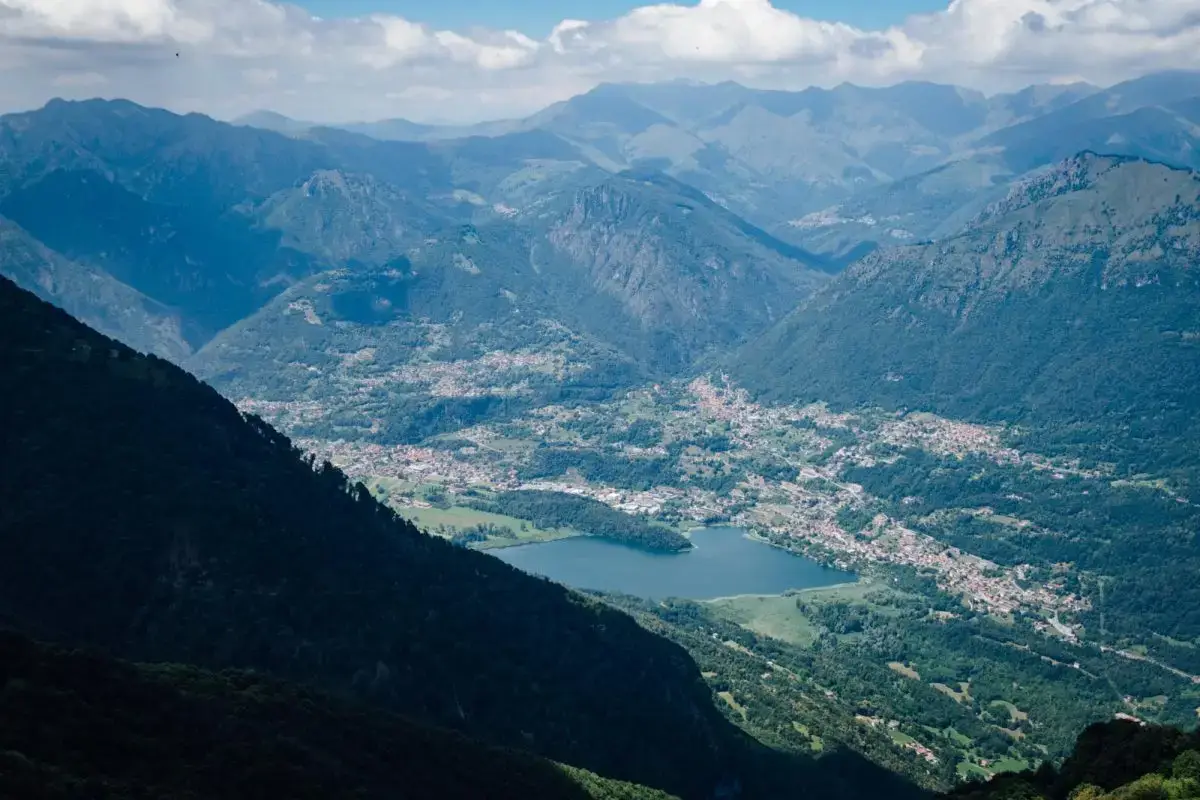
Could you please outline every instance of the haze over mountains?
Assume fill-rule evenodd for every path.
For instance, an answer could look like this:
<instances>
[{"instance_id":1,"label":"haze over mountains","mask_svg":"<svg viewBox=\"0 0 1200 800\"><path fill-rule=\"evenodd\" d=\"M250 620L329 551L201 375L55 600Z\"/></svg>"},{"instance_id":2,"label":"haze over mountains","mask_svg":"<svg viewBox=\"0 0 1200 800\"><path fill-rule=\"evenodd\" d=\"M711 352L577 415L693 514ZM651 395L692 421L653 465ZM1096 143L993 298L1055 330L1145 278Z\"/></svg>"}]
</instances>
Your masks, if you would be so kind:
<instances>
[{"instance_id":1,"label":"haze over mountains","mask_svg":"<svg viewBox=\"0 0 1200 800\"><path fill-rule=\"evenodd\" d=\"M323 128L262 111L232 124L114 101L61 102L0 118L0 347L5 463L21 466L0 485L0 622L25 637L99 649L105 683L139 698L158 697L183 721L208 697L231 726L304 743L335 763L354 756L305 718L276 726L294 681L342 696L306 695L303 707L342 730L356 728L351 702L371 707L366 729L403 744L520 775L513 789L586 797L781 797L803 788L824 798L920 795L879 764L933 790L1064 755L1064 732L1116 713L1180 725L1200 703L1198 470L1200 353L1200 74L1171 71L1113 86L1055 85L995 96L929 83L774 92L732 84L608 84L523 119L449 128L392 120ZM623 519L679 534L693 524L739 524L777 545L861 572L863 582L825 596L789 594L735 606L584 596L457 546L575 535L583 499ZM0 718L30 726L29 706L5 700L48 664L45 686L73 716L91 713L79 656L0 636L23 669L0 674ZM20 775L83 775L93 767L43 746ZM382 757L363 759L364 792L392 792ZM1010 785L1058 800L1057 778L1045 772ZM278 758L298 786L292 750L264 745L256 757ZM113 730L140 743L148 718L134 715ZM173 761L170 784L187 785L205 769ZM435 535L404 519L419 510L451 527ZM184 662L194 671L130 666L124 660ZM263 670L269 681L215 674L225 668ZM303 456L302 448L337 454L344 469ZM1148 770L1105 776L1113 790Z\"/></svg>"},{"instance_id":2,"label":"haze over mountains","mask_svg":"<svg viewBox=\"0 0 1200 800\"><path fill-rule=\"evenodd\" d=\"M1153 75L1105 90L1085 85L1041 86L994 98L949 86L910 83L888 88L769 92L732 84L605 85L526 119L464 128L404 126L391 122L337 129L311 127L262 113L233 127L194 114L182 117L120 101L52 102L39 111L4 116L0 139L7 167L0 183L0 213L54 254L79 266L35 269L29 257L6 259L6 274L70 303L86 319L140 347L179 359L263 308L284 289L312 276L353 263L404 274L403 260L465 267L492 301L503 294L513 314L524 301L544 317L621 359L674 369L761 332L832 271L873 248L951 235L1020 175L1088 149L1194 167L1200 78L1179 72ZM95 305L96 281L112 278L148 300L116 316ZM464 225L480 226L479 238L506 266L485 269L440 237L453 240ZM593 298L591 307L552 310L551 292ZM705 263L719 282L709 285L684 276L694 263ZM641 266L613 271L595 254L606 254ZM459 307L444 296L429 322ZM87 281L60 277L71 269L102 277ZM557 279L528 281L544 269L553 269ZM246 125L249 121L285 131L288 137ZM677 295L677 280L693 281L693 288Z\"/></svg>"},{"instance_id":3,"label":"haze over mountains","mask_svg":"<svg viewBox=\"0 0 1200 800\"><path fill-rule=\"evenodd\" d=\"M1200 167L1200 74L1170 71L1104 89L1075 83L994 96L926 83L779 93L723 84L608 84L522 120L462 128L406 127L394 121L343 129L311 127L262 114L236 125L114 101L50 102L40 110L0 117L0 222L3 274L135 347L173 359L233 398L276 403L335 402L318 426L325 436L404 443L553 403L603 400L630 388L728 362L735 377L775 400L804 398L934 409L975 419L1019 421L1035 407L1045 420L1064 395L1087 395L1095 413L1130 360L1147 369L1144 398L1121 412L1130 420L1163 401L1161 374L1189 380L1194 204L1188 169ZM1158 331L1116 360L1092 347L1116 317L1140 312L1148 292L1164 293L1147 307ZM1023 349L1011 340L1016 314L1039 326L1078 315L1071 344L1045 329ZM1034 305L1017 307L1020 290L1041 292ZM1069 392L1085 372L1097 391ZM1154 433L1146 432L1134 450L1154 450ZM1169 414L1152 431L1180 431ZM998 331L967 333L965 321ZM912 307L911 320L888 308Z\"/></svg>"},{"instance_id":4,"label":"haze over mountains","mask_svg":"<svg viewBox=\"0 0 1200 800\"><path fill-rule=\"evenodd\" d=\"M1026 171L1087 149L1195 164L1197 75L1170 71L1103 89L1085 84L1032 86L1017 93L991 96L952 86L911 82L887 88L840 87L789 92L750 89L737 84L607 84L524 119L467 126L429 126L394 120L349 125L345 128L381 139L429 141L537 130L551 132L578 146L590 161L610 171L645 166L663 170L698 187L739 214L781 236L820 250L844 253L863 240L888 244L929 237L950 213L979 193ZM316 135L313 126L259 113L240 120L297 136Z\"/></svg>"}]
</instances>

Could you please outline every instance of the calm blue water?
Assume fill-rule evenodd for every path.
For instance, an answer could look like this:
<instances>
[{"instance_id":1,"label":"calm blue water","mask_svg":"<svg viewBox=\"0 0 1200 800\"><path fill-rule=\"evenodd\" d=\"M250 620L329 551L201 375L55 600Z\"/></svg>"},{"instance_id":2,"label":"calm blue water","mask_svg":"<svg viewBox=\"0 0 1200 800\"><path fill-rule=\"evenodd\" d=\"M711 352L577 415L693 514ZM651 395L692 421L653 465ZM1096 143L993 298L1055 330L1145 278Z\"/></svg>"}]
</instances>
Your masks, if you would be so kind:
<instances>
[{"instance_id":1,"label":"calm blue water","mask_svg":"<svg viewBox=\"0 0 1200 800\"><path fill-rule=\"evenodd\" d=\"M595 537L583 537L490 550L491 554L518 568L576 588L615 591L646 598L678 597L700 600L742 594L777 594L788 590L832 585L855 580L852 574L823 566L811 560L744 537L745 530L729 527L713 527L692 532L693 550L678 554L654 553Z\"/></svg>"}]
</instances>

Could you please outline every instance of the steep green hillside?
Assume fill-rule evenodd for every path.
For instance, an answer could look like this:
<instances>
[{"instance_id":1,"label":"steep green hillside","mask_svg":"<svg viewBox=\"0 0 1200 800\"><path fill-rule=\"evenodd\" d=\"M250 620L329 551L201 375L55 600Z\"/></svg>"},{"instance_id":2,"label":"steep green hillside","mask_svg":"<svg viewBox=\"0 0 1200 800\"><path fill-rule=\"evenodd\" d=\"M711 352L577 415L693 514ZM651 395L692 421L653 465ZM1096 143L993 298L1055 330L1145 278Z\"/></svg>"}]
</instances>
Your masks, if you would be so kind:
<instances>
[{"instance_id":1,"label":"steep green hillside","mask_svg":"<svg viewBox=\"0 0 1200 800\"><path fill-rule=\"evenodd\" d=\"M232 398L307 404L306 422L291 432L330 439L370 437L380 442L406 442L550 403L603 399L637 382L681 371L709 352L724 350L767 329L824 278L822 262L765 234L687 187L661 177L614 175L595 185L548 194L528 210L475 225L442 228L402 247L408 217L389 209L402 200L377 185L331 173L295 192L267 218L288 210L292 234L365 259L297 282L256 313L220 334L188 362L188 368ZM354 225L334 226L329 204L362 209Z\"/></svg>"},{"instance_id":2,"label":"steep green hillside","mask_svg":"<svg viewBox=\"0 0 1200 800\"><path fill-rule=\"evenodd\" d=\"M499 203L506 195L496 185L518 173L533 184L540 179L528 169L530 160L550 166L581 163L581 156L563 140L545 133L437 145L380 141L338 130L316 129L301 138L219 122L199 114L178 115L124 101L54 102L39 110L0 117L0 211L45 245L95 272L110 276L171 309L180 317L188 347L199 348L219 331L248 316L293 283L319 271L355 261L387 262L445 225L466 220L483 204ZM87 293L79 276L64 273L60 282L76 293Z\"/></svg>"},{"instance_id":3,"label":"steep green hillside","mask_svg":"<svg viewBox=\"0 0 1200 800\"><path fill-rule=\"evenodd\" d=\"M191 348L184 338L180 319L171 309L153 300L105 272L73 261L48 248L11 221L0 216L0 273L47 301L56 304L97 330L125 342L141 351L153 353L179 364L191 354Z\"/></svg>"},{"instance_id":4,"label":"steep green hillside","mask_svg":"<svg viewBox=\"0 0 1200 800\"><path fill-rule=\"evenodd\" d=\"M740 784L746 797L776 796L787 787L804 786L827 796L864 797L876 780L868 769L826 774L818 761L771 753L722 718L695 665L682 649L643 630L630 617L553 584L524 574L484 554L464 550L418 532L327 463L316 467L262 420L241 415L215 392L165 361L136 354L3 280L0 284L1 457L11 468L0 486L0 622L41 639L89 645L135 660L186 662L210 668L252 668L339 691L502 745L516 746L602 774L697 798Z\"/></svg>"},{"instance_id":5,"label":"steep green hillside","mask_svg":"<svg viewBox=\"0 0 1200 800\"><path fill-rule=\"evenodd\" d=\"M1200 797L1200 732L1185 733L1175 728L1144 726L1127 720L1092 725L1080 735L1074 751L1058 769L1046 766L1034 772L1001 776L986 784L968 784L945 796L967 800L1116 800L1184 800Z\"/></svg>"},{"instance_id":6,"label":"steep green hillside","mask_svg":"<svg viewBox=\"0 0 1200 800\"><path fill-rule=\"evenodd\" d=\"M806 252L778 241L712 202L701 193L660 175L627 173L570 194L561 194L520 218L545 237L534 248L534 263L562 274L565 269L580 289L572 293L575 303L594 314L595 324L607 324L604 336L621 344L643 363L679 367L714 347L728 347L756 329L765 329L820 282L822 263ZM610 318L605 307L611 303L629 321Z\"/></svg>"},{"instance_id":7,"label":"steep green hillside","mask_svg":"<svg viewBox=\"0 0 1200 800\"><path fill-rule=\"evenodd\" d=\"M505 223L478 228L468 226L426 239L409 253L380 266L360 265L319 274L288 289L260 311L219 335L188 362L188 368L230 397L305 404L305 423L292 433L353 440L368 435L381 442L407 442L472 424L479 419L509 416L533 405L599 399L642 378L644 371L629 357L588 332L586 303L571 304L569 283L543 280L526 256L514 255L524 244L520 231ZM619 313L609 303L602 329Z\"/></svg>"},{"instance_id":8,"label":"steep green hillside","mask_svg":"<svg viewBox=\"0 0 1200 800\"><path fill-rule=\"evenodd\" d=\"M1180 480L1194 481L1193 445L1200 435L1194 388L1200 379L1200 175L1143 161L1084 154L1016 185L1006 198L988 207L961 234L936 243L880 251L864 259L804 304L783 323L741 352L729 369L766 398L821 399L843 404L868 403L937 411L952 416L1021 424L1037 449L1062 451L1120 465L1128 471L1178 471Z\"/></svg>"},{"instance_id":9,"label":"steep green hillside","mask_svg":"<svg viewBox=\"0 0 1200 800\"><path fill-rule=\"evenodd\" d=\"M426 727L250 672L216 673L184 665L136 665L98 655L40 645L10 632L0 631L0 795L10 799L66 800L77 797L215 799L278 797L299 798L562 798L566 800L670 800L665 793L604 778L515 751L486 747L454 733Z\"/></svg>"}]
</instances>

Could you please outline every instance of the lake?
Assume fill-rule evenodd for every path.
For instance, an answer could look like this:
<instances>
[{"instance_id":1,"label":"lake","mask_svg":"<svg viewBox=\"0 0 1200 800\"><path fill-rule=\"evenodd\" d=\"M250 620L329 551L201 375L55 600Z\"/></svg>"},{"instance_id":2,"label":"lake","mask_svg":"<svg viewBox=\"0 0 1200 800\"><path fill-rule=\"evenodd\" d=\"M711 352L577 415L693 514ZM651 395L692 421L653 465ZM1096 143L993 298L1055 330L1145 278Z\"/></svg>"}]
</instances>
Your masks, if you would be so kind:
<instances>
[{"instance_id":1,"label":"lake","mask_svg":"<svg viewBox=\"0 0 1200 800\"><path fill-rule=\"evenodd\" d=\"M576 588L620 592L644 598L676 597L700 600L743 594L778 594L788 590L827 586L856 580L853 574L826 567L808 559L748 538L742 528L714 527L695 530L689 535L694 549L681 553L656 553L591 536L489 550L490 554L518 568Z\"/></svg>"}]
</instances>

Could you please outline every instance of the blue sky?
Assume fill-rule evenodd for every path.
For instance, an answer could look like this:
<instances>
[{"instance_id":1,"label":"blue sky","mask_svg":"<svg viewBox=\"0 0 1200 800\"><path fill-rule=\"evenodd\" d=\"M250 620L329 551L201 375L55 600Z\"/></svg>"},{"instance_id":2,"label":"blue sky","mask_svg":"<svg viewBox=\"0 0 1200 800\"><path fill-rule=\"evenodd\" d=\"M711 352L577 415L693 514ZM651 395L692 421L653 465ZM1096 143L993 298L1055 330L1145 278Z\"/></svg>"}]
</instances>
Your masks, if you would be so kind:
<instances>
[{"instance_id":1,"label":"blue sky","mask_svg":"<svg viewBox=\"0 0 1200 800\"><path fill-rule=\"evenodd\" d=\"M291 0L317 15L330 18L386 12L441 28L462 29L474 26L493 28L515 28L531 36L544 36L560 19L571 18L592 20L613 18L637 6L650 4L656 0ZM811 18L842 21L861 27L875 29L899 22L911 14L945 9L949 0L774 0L774 5Z\"/></svg>"},{"instance_id":2,"label":"blue sky","mask_svg":"<svg viewBox=\"0 0 1200 800\"><path fill-rule=\"evenodd\" d=\"M792 90L849 83L877 87L912 79L950 83L988 92L1015 91L1031 84L1083 80L1104 86L1161 69L1200 69L1200 21L1194 0L958 0L921 0L683 0L670 10L652 4L671 0L165 0L0 0L0 54L0 111L40 107L50 97L126 97L139 103L230 119L257 109L270 109L298 119L331 122L402 117L418 121L470 122L523 116L607 82L734 81L760 88ZM566 18L588 22L565 32L545 47L550 28ZM860 29L852 33L811 24L810 19L844 21ZM279 13L279 3L306 5L316 16ZM610 22L641 5L637 24L615 25ZM519 29L532 40L495 35L503 28ZM912 14L932 12L935 16L914 23Z\"/></svg>"}]
</instances>

